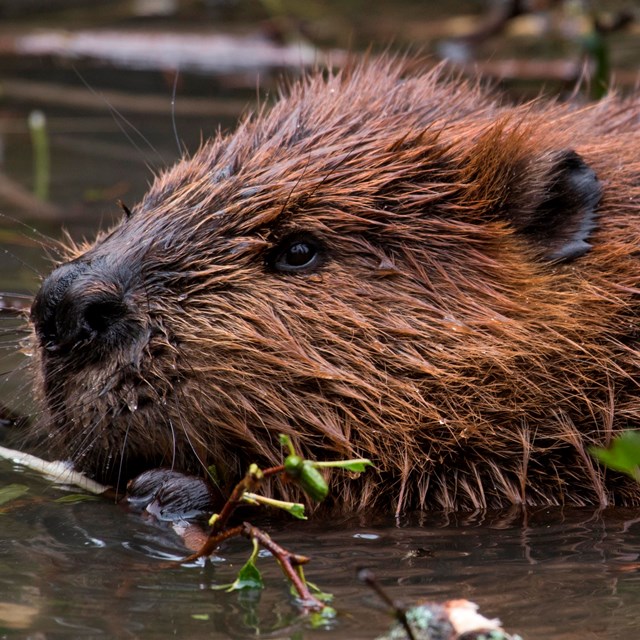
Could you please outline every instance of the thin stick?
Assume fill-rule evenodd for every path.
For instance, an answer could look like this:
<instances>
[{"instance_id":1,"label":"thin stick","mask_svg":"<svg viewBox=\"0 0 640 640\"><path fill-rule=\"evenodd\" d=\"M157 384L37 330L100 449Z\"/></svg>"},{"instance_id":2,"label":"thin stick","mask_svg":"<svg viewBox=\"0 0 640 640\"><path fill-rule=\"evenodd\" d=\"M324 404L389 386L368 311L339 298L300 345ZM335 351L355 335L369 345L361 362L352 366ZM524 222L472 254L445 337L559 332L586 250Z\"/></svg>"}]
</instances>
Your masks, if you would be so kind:
<instances>
[{"instance_id":1,"label":"thin stick","mask_svg":"<svg viewBox=\"0 0 640 640\"><path fill-rule=\"evenodd\" d=\"M416 640L413 630L406 616L406 610L404 606L400 601L394 600L383 590L372 571L365 569L361 569L358 573L358 578L370 587L387 605L391 607L397 620L402 624L409 640Z\"/></svg>"},{"instance_id":2,"label":"thin stick","mask_svg":"<svg viewBox=\"0 0 640 640\"><path fill-rule=\"evenodd\" d=\"M209 536L204 544L197 551L180 562L180 564L194 561L201 557L206 557L212 555L220 544L226 540L243 534L244 530L243 524L226 530L214 536Z\"/></svg>"},{"instance_id":3,"label":"thin stick","mask_svg":"<svg viewBox=\"0 0 640 640\"><path fill-rule=\"evenodd\" d=\"M244 503L242 499L245 492L254 492L260 485L264 478L279 474L284 471L284 466L281 465L262 470L252 465L243 479L236 485L223 507L220 513L212 526L210 537L215 537L218 533L224 529L229 519L238 506Z\"/></svg>"},{"instance_id":4,"label":"thin stick","mask_svg":"<svg viewBox=\"0 0 640 640\"><path fill-rule=\"evenodd\" d=\"M257 540L261 546L271 552L278 562L285 576L291 583L294 587L302 601L303 608L308 611L321 611L325 608L324 604L310 592L307 586L300 576L295 567L303 565L310 561L308 557L292 553L282 547L273 541L266 533L245 521L242 526L242 534L248 538Z\"/></svg>"},{"instance_id":5,"label":"thin stick","mask_svg":"<svg viewBox=\"0 0 640 640\"><path fill-rule=\"evenodd\" d=\"M82 473L72 470L66 462L58 461L50 462L29 454L0 446L0 459L7 459L33 470L51 479L58 484L72 484L90 493L98 495L105 495L111 498L112 492L112 488L105 485L102 485L89 478Z\"/></svg>"}]
</instances>

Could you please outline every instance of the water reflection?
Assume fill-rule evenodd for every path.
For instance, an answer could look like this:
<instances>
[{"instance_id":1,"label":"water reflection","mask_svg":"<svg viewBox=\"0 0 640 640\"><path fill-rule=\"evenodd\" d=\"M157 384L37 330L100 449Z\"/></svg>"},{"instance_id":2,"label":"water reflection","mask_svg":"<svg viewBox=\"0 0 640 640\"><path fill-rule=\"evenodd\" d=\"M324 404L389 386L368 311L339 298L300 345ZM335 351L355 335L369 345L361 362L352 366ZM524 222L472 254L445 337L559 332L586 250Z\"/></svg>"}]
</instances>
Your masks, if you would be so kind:
<instances>
[{"instance_id":1,"label":"water reflection","mask_svg":"<svg viewBox=\"0 0 640 640\"><path fill-rule=\"evenodd\" d=\"M371 567L392 597L407 601L465 598L478 602L486 616L501 618L507 629L529 639L605 637L612 640L635 638L640 607L640 515L628 509L601 511L554 508L530 512L526 517L517 511L477 515L415 514L401 519L363 518L321 524L276 522L262 523L280 544L313 558L306 577L334 595L339 616L332 626L331 638L373 638L388 624L386 614L376 597L355 579L356 567ZM0 580L4 601L24 606L24 629L43 632L46 637L128 636L231 637L321 637L326 631L309 629L306 621L299 619L286 583L270 557L258 561L268 588L262 592L224 593L213 587L231 582L249 554L249 545L241 539L227 544L209 565L176 566L173 561L185 553L179 541L167 530L102 501L60 505L53 500L64 493L27 473L19 473L1 465L0 485L18 476L31 488L31 498L5 510L2 519L2 556Z\"/></svg>"}]
</instances>

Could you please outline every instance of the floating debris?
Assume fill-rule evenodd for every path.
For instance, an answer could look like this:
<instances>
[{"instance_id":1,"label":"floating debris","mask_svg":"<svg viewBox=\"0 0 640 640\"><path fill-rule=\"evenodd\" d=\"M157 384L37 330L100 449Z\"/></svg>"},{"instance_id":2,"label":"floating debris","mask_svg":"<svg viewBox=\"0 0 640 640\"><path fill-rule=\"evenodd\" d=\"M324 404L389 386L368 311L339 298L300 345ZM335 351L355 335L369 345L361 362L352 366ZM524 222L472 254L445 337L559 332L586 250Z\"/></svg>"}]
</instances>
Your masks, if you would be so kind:
<instances>
[{"instance_id":1,"label":"floating debris","mask_svg":"<svg viewBox=\"0 0 640 640\"><path fill-rule=\"evenodd\" d=\"M98 483L73 469L67 461L47 461L30 454L0 446L0 458L12 460L15 463L27 467L44 475L48 478L59 484L63 484L74 485L87 491L99 495L106 493L111 488Z\"/></svg>"},{"instance_id":2,"label":"floating debris","mask_svg":"<svg viewBox=\"0 0 640 640\"><path fill-rule=\"evenodd\" d=\"M411 629L414 640L523 640L520 636L506 633L502 628L499 619L489 619L478 613L478 605L468 600L460 599L447 601L443 603L424 603L407 609L405 614L407 623ZM404 625L398 620L385 635L379 636L377 640L411 640Z\"/></svg>"}]
</instances>

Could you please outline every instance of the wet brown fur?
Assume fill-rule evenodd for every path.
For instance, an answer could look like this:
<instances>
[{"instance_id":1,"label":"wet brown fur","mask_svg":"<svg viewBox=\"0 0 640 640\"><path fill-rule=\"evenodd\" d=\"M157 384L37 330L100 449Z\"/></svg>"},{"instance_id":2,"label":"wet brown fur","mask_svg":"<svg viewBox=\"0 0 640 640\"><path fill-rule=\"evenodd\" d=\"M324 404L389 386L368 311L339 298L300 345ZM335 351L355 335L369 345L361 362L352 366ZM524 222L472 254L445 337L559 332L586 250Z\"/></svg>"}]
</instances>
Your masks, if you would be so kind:
<instances>
[{"instance_id":1,"label":"wet brown fur","mask_svg":"<svg viewBox=\"0 0 640 640\"><path fill-rule=\"evenodd\" d=\"M165 465L195 471L212 462L229 481L253 462L268 466L283 460L277 433L289 433L303 453L316 458L371 457L378 469L357 479L338 473L331 475L336 506L344 512L372 507L470 509L520 504L640 504L638 487L600 469L586 450L590 444L607 444L620 429L638 426L640 411L638 325L640 266L640 101L609 99L589 107L539 101L519 106L503 105L475 84L449 78L443 70L404 75L403 62L384 60L337 72L313 74L288 88L274 107L244 120L233 134L219 136L160 176L129 218L91 244L71 248L69 257L102 262L105 276L87 287L115 287L126 296L139 335L131 345L115 346L97 361L77 353L55 359L39 353L35 369L48 414L38 427L49 432L53 452L70 454L81 467L112 478L134 459L139 466ZM554 157L562 150L575 150L596 173L604 190L589 253L566 263L546 258L543 246L517 226L548 190ZM326 247L321 267L307 274L276 273L268 264L275 246L292 231L312 232Z\"/></svg>"}]
</instances>

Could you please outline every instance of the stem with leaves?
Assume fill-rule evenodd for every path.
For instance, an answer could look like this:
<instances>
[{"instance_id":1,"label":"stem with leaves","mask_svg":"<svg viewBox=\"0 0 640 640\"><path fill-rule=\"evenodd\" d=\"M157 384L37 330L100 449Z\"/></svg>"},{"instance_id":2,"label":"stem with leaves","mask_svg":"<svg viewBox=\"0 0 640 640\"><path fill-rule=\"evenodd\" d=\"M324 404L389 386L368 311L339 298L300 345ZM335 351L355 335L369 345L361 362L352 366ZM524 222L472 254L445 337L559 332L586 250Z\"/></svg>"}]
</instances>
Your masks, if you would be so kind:
<instances>
[{"instance_id":1,"label":"stem with leaves","mask_svg":"<svg viewBox=\"0 0 640 640\"><path fill-rule=\"evenodd\" d=\"M335 467L358 473L365 471L372 463L366 459L345 460L317 462L305 459L296 452L289 437L281 434L280 441L288 452L283 464L262 470L256 464L252 464L243 479L236 484L220 512L210 518L211 530L207 539L200 549L184 561L189 561L212 555L223 542L233 537L244 536L254 543L254 551L242 570L260 577L254 563L257 553L256 543L271 552L300 599L300 605L304 612L332 612L333 610L312 593L301 567L309 561L308 557L293 553L275 543L267 533L248 522L228 528L229 521L238 507L243 504L261 505L285 510L296 518L305 519L303 504L276 500L257 493L266 478L281 475L299 485L308 497L316 501L322 501L329 493L328 485L318 469ZM240 575L231 588L246 588ZM256 586L253 582L248 586Z\"/></svg>"}]
</instances>

